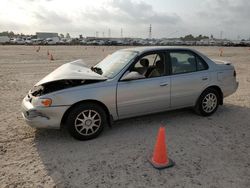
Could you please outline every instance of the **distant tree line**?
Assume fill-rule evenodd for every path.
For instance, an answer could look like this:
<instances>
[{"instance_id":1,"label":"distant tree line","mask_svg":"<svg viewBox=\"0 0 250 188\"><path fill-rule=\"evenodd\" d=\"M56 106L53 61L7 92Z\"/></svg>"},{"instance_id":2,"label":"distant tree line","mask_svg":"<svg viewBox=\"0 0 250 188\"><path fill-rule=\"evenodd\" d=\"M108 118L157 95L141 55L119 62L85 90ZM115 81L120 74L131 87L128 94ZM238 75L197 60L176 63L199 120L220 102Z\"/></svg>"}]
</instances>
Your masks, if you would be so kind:
<instances>
[{"instance_id":1,"label":"distant tree line","mask_svg":"<svg viewBox=\"0 0 250 188\"><path fill-rule=\"evenodd\" d=\"M22 33L15 33L12 31L2 31L4 32L0 32L0 36L7 36L11 38L18 37L24 37L31 36L29 37L34 38L37 36L35 35L26 35ZM189 34L185 36L179 38L183 41L199 41L203 39L209 39L209 37L204 35L201 35L201 34L197 36L196 37L191 34ZM59 34L60 39L61 38L65 38L65 35L68 40L69 39L71 38L69 33L66 33L66 35L62 34L63 33ZM81 39L83 38L81 34L79 37ZM213 39L213 35L211 35L210 38ZM245 41L245 39L241 39L241 41ZM250 38L248 39L249 41L250 39Z\"/></svg>"},{"instance_id":2,"label":"distant tree line","mask_svg":"<svg viewBox=\"0 0 250 188\"><path fill-rule=\"evenodd\" d=\"M190 35L187 35L183 37L179 38L185 41L200 41L202 39L208 39L209 37L207 36L199 35L196 37L195 38L192 34L188 34ZM7 36L11 38L12 37L17 37L28 36L22 33L18 34L20 33L15 33L12 31L2 31L4 32L0 32L0 36ZM64 35L63 34L59 34L60 38L64 38ZM68 32L66 35L66 38L70 38L70 36Z\"/></svg>"},{"instance_id":3,"label":"distant tree line","mask_svg":"<svg viewBox=\"0 0 250 188\"><path fill-rule=\"evenodd\" d=\"M13 31L7 32L9 31L4 31L0 33L0 36L5 36L14 37L15 35Z\"/></svg>"},{"instance_id":4,"label":"distant tree line","mask_svg":"<svg viewBox=\"0 0 250 188\"><path fill-rule=\"evenodd\" d=\"M11 38L12 37L21 37L19 36L23 37L21 36L26 36L26 35L22 33L18 34L19 33L15 33L12 31L2 31L4 32L0 32L0 36L7 36Z\"/></svg>"},{"instance_id":5,"label":"distant tree line","mask_svg":"<svg viewBox=\"0 0 250 188\"><path fill-rule=\"evenodd\" d=\"M18 34L20 33L15 33L12 31L2 31L4 32L0 32L0 36L7 36L11 38L16 37L21 37L30 36L30 35L26 35L22 33ZM71 38L69 33L66 33L66 37L67 39ZM64 35L63 34L59 34L60 39L61 38L64 38ZM31 35L33 36L34 36L36 35Z\"/></svg>"},{"instance_id":6,"label":"distant tree line","mask_svg":"<svg viewBox=\"0 0 250 188\"><path fill-rule=\"evenodd\" d=\"M185 41L200 41L202 39L210 39L208 38L210 37L206 36L201 35L201 34L196 37L195 38L192 34L188 34L190 35L187 35L183 37L179 38L182 40Z\"/></svg>"}]
</instances>

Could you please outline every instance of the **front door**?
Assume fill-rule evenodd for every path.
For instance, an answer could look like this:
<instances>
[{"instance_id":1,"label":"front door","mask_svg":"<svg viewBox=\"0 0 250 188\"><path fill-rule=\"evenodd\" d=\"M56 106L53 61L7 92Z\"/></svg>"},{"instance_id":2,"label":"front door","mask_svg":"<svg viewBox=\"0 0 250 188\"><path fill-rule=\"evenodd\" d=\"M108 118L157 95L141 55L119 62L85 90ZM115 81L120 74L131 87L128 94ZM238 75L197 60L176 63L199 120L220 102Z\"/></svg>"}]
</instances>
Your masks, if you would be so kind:
<instances>
[{"instance_id":1,"label":"front door","mask_svg":"<svg viewBox=\"0 0 250 188\"><path fill-rule=\"evenodd\" d=\"M119 81L117 87L117 106L118 114L119 118L123 118L141 115L162 111L168 109L170 105L170 79L167 73L166 69L165 55L162 53L154 53L142 56L127 72L136 71L144 77L139 79L123 81Z\"/></svg>"}]
</instances>

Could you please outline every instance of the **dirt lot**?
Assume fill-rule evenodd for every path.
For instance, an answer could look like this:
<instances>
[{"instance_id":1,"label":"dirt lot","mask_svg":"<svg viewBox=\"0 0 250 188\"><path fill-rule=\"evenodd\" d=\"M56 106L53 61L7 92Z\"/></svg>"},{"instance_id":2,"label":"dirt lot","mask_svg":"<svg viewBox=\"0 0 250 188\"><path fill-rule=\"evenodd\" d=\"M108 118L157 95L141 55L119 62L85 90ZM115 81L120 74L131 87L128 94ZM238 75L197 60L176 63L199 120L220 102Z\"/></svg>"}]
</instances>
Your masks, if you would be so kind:
<instances>
[{"instance_id":1,"label":"dirt lot","mask_svg":"<svg viewBox=\"0 0 250 188\"><path fill-rule=\"evenodd\" d=\"M41 46L40 51L36 53L37 47L29 46L0 46L0 183L0 187L192 187L209 187L213 188L230 187L250 187L250 50L246 48L224 48L223 57L219 57L219 47L195 47L211 58L231 61L237 69L237 78L240 83L238 91L231 96L225 99L225 103L213 116L205 118L196 115L190 110L186 109L120 121L115 124L112 129L106 128L101 136L91 141L79 142L70 137L65 130L36 130L27 126L22 119L20 108L21 101L29 89L44 76L63 63L80 58L84 59L89 65L97 62L110 53L121 47L48 46ZM175 167L165 170L159 171L155 169L148 163L147 158L152 152L159 126L162 121L166 124L169 155L176 163ZM47 57L47 49L53 54L55 61L50 62Z\"/></svg>"}]
</instances>

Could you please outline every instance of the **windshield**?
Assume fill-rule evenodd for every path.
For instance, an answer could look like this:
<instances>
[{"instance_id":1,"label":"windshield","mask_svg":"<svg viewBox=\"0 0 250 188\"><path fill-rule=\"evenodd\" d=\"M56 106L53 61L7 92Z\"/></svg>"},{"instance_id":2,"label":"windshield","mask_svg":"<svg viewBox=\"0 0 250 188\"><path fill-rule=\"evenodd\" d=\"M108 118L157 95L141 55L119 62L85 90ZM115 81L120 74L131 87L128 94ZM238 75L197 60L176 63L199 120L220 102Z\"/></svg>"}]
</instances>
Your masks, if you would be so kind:
<instances>
[{"instance_id":1,"label":"windshield","mask_svg":"<svg viewBox=\"0 0 250 188\"><path fill-rule=\"evenodd\" d=\"M93 67L93 70L102 75L108 78L112 78L116 76L130 61L136 57L137 53L138 52L132 51L118 51L108 56L99 63Z\"/></svg>"}]
</instances>

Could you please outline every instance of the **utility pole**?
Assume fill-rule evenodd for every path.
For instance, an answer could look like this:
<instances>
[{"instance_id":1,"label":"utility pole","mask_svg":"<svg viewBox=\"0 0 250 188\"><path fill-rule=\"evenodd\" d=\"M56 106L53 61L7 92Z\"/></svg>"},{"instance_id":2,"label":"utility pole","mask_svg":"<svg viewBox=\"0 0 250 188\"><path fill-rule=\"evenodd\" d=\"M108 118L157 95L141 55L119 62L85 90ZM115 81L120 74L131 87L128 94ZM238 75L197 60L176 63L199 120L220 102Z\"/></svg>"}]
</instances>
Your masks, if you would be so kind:
<instances>
[{"instance_id":1,"label":"utility pole","mask_svg":"<svg viewBox=\"0 0 250 188\"><path fill-rule=\"evenodd\" d=\"M150 23L149 30L149 39L153 38L152 37L152 25Z\"/></svg>"},{"instance_id":2,"label":"utility pole","mask_svg":"<svg viewBox=\"0 0 250 188\"><path fill-rule=\"evenodd\" d=\"M220 34L220 38L222 41L223 37L223 31L221 31Z\"/></svg>"},{"instance_id":3,"label":"utility pole","mask_svg":"<svg viewBox=\"0 0 250 188\"><path fill-rule=\"evenodd\" d=\"M123 28L121 28L121 38L123 38Z\"/></svg>"},{"instance_id":4,"label":"utility pole","mask_svg":"<svg viewBox=\"0 0 250 188\"><path fill-rule=\"evenodd\" d=\"M108 36L110 39L111 35L111 29L109 27L108 32Z\"/></svg>"}]
</instances>

